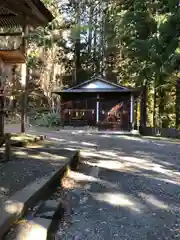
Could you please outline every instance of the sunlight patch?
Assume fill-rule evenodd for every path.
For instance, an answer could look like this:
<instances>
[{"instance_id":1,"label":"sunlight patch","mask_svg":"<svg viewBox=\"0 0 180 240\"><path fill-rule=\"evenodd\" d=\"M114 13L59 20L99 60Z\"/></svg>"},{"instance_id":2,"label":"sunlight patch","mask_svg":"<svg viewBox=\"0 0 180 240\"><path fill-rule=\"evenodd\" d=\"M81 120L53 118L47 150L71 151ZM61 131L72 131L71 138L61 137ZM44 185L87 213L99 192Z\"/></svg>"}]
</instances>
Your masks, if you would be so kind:
<instances>
[{"instance_id":1,"label":"sunlight patch","mask_svg":"<svg viewBox=\"0 0 180 240\"><path fill-rule=\"evenodd\" d=\"M67 141L65 139L61 139L53 137L50 137L49 139L61 142Z\"/></svg>"},{"instance_id":2,"label":"sunlight patch","mask_svg":"<svg viewBox=\"0 0 180 240\"><path fill-rule=\"evenodd\" d=\"M79 144L79 142L75 141L68 141L68 143L73 144Z\"/></svg>"},{"instance_id":3,"label":"sunlight patch","mask_svg":"<svg viewBox=\"0 0 180 240\"><path fill-rule=\"evenodd\" d=\"M98 145L92 143L86 142L81 142L82 145L89 146L94 146L94 147Z\"/></svg>"},{"instance_id":4,"label":"sunlight patch","mask_svg":"<svg viewBox=\"0 0 180 240\"><path fill-rule=\"evenodd\" d=\"M97 165L95 166L102 167L108 169L119 170L124 169L124 164L118 161L113 160L109 161L110 160L106 161L108 160L98 160L100 161L96 161L98 162L94 164L94 163L87 162L87 164L92 166Z\"/></svg>"},{"instance_id":5,"label":"sunlight patch","mask_svg":"<svg viewBox=\"0 0 180 240\"><path fill-rule=\"evenodd\" d=\"M98 153L103 154L111 157L114 156L112 157L117 157L117 153L115 153L112 151L101 151Z\"/></svg>"},{"instance_id":6,"label":"sunlight patch","mask_svg":"<svg viewBox=\"0 0 180 240\"><path fill-rule=\"evenodd\" d=\"M28 155L27 152L23 151L15 151L14 154L17 155L25 156Z\"/></svg>"},{"instance_id":7,"label":"sunlight patch","mask_svg":"<svg viewBox=\"0 0 180 240\"><path fill-rule=\"evenodd\" d=\"M143 193L139 193L139 196L143 198L145 201L158 208L163 209L167 209L169 208L167 204L166 204L162 201L161 201L158 199L153 195L148 195Z\"/></svg>"},{"instance_id":8,"label":"sunlight patch","mask_svg":"<svg viewBox=\"0 0 180 240\"><path fill-rule=\"evenodd\" d=\"M71 173L70 177L77 181L84 181L93 182L97 181L97 178L96 178L92 176L86 175L82 173L71 172Z\"/></svg>"},{"instance_id":9,"label":"sunlight patch","mask_svg":"<svg viewBox=\"0 0 180 240\"><path fill-rule=\"evenodd\" d=\"M5 202L5 206L3 207L5 207L5 211L8 213L13 214L13 213L17 213L21 212L21 211L24 206L24 204L20 202L9 200Z\"/></svg>"},{"instance_id":10,"label":"sunlight patch","mask_svg":"<svg viewBox=\"0 0 180 240\"><path fill-rule=\"evenodd\" d=\"M9 190L8 188L0 187L0 193L7 194L8 194Z\"/></svg>"},{"instance_id":11,"label":"sunlight patch","mask_svg":"<svg viewBox=\"0 0 180 240\"><path fill-rule=\"evenodd\" d=\"M44 159L59 160L65 160L66 158L66 157L51 153L45 152L40 152L42 158L43 156Z\"/></svg>"},{"instance_id":12,"label":"sunlight patch","mask_svg":"<svg viewBox=\"0 0 180 240\"><path fill-rule=\"evenodd\" d=\"M129 157L121 157L122 160L127 161L134 163L147 163L149 162L143 159L133 157L127 156Z\"/></svg>"},{"instance_id":13,"label":"sunlight patch","mask_svg":"<svg viewBox=\"0 0 180 240\"><path fill-rule=\"evenodd\" d=\"M45 159L43 160L48 159L50 158L46 157L41 156L43 155L38 154L34 155L32 154L28 154L28 157L39 160L42 159L40 160Z\"/></svg>"},{"instance_id":14,"label":"sunlight patch","mask_svg":"<svg viewBox=\"0 0 180 240\"><path fill-rule=\"evenodd\" d=\"M86 175L82 173L76 172L70 172L69 178L70 176L70 178L80 182L80 181L84 181L88 183L88 185L89 187L89 184L94 183L96 183L106 187L113 188L117 189L118 187L117 185L108 181L100 179L101 178L98 178L95 176ZM96 172L95 175L97 175Z\"/></svg>"},{"instance_id":15,"label":"sunlight patch","mask_svg":"<svg viewBox=\"0 0 180 240\"><path fill-rule=\"evenodd\" d=\"M47 229L46 227L39 224L34 221L32 221L32 226L30 232L29 231L28 238L31 239L39 239L37 238L42 239L46 239L47 237Z\"/></svg>"},{"instance_id":16,"label":"sunlight patch","mask_svg":"<svg viewBox=\"0 0 180 240\"><path fill-rule=\"evenodd\" d=\"M170 172L167 170L162 168L162 166L156 164L152 169L153 170L156 172L164 174L165 174L169 175L166 173Z\"/></svg>"},{"instance_id":17,"label":"sunlight patch","mask_svg":"<svg viewBox=\"0 0 180 240\"><path fill-rule=\"evenodd\" d=\"M69 147L67 148L63 148L66 150L74 151L78 149L74 148L71 148Z\"/></svg>"},{"instance_id":18,"label":"sunlight patch","mask_svg":"<svg viewBox=\"0 0 180 240\"><path fill-rule=\"evenodd\" d=\"M83 157L90 158L88 157L92 158L93 156L95 161L96 157L99 158L104 159L108 159L109 161L109 156L103 155L102 152L96 152L98 151L94 152L96 151L93 152L91 148L90 150L85 150L87 151L82 150L81 152L81 156Z\"/></svg>"},{"instance_id":19,"label":"sunlight patch","mask_svg":"<svg viewBox=\"0 0 180 240\"><path fill-rule=\"evenodd\" d=\"M125 194L117 193L106 193L100 194L102 193L96 193L98 194L93 194L94 199L97 199L95 200L106 202L112 205L116 206L129 208L129 209L134 211L140 213L141 211L142 206L141 206L133 201L127 196Z\"/></svg>"}]
</instances>

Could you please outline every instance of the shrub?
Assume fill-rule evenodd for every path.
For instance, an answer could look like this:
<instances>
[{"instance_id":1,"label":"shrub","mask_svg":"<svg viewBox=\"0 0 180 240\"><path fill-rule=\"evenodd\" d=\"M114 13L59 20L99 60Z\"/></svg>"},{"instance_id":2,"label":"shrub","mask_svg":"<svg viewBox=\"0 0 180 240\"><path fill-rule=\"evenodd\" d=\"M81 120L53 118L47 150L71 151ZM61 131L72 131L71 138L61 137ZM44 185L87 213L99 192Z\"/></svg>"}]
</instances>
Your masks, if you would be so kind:
<instances>
[{"instance_id":1,"label":"shrub","mask_svg":"<svg viewBox=\"0 0 180 240\"><path fill-rule=\"evenodd\" d=\"M35 119L35 123L37 126L48 127L59 126L60 124L60 113L42 113L44 114L40 114L36 115Z\"/></svg>"}]
</instances>

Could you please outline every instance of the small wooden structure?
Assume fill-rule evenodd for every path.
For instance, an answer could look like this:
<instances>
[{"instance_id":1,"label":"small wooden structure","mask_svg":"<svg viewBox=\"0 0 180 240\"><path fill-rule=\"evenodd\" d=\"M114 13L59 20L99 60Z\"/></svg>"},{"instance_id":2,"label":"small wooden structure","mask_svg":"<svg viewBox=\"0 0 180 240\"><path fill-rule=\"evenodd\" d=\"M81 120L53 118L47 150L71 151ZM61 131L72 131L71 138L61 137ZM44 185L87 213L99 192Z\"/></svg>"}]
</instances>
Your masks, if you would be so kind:
<instances>
[{"instance_id":1,"label":"small wooden structure","mask_svg":"<svg viewBox=\"0 0 180 240\"><path fill-rule=\"evenodd\" d=\"M4 93L5 89L6 81L8 81L6 74L6 69L12 69L13 64L24 64L26 67L26 50L27 44L26 39L28 31L29 26L33 27L42 26L53 20L53 16L40 0L20 0L16 1L12 0L4 0L0 2L0 38L7 37L20 37L19 47L14 48L1 46L1 40L0 43L0 103L0 146L5 142L4 127L4 116L5 112L4 105ZM25 81L24 87L22 91L22 96L25 100L21 102L25 102L26 80ZM21 30L15 32L11 30L14 28Z\"/></svg>"},{"instance_id":2,"label":"small wooden structure","mask_svg":"<svg viewBox=\"0 0 180 240\"><path fill-rule=\"evenodd\" d=\"M128 131L132 129L134 125L134 104L135 100L139 94L139 89L134 89L125 87L121 85L110 82L100 76L94 76L89 80L78 85L68 89L54 92L61 96L61 119L63 125L84 126L86 125L91 126L97 126L101 129L122 130Z\"/></svg>"}]
</instances>

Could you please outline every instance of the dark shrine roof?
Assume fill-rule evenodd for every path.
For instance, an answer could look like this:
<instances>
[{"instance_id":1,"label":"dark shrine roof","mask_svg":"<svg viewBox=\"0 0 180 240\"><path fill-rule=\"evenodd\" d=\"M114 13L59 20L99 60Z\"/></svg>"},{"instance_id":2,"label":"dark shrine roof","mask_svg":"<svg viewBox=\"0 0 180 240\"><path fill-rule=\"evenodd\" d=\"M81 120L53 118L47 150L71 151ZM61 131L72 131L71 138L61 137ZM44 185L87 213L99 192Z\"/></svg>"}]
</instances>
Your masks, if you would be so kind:
<instances>
[{"instance_id":1,"label":"dark shrine roof","mask_svg":"<svg viewBox=\"0 0 180 240\"><path fill-rule=\"evenodd\" d=\"M49 10L48 10L40 0L2 0L0 3L0 27L10 27L21 26L25 24L25 17L26 19L26 23L29 25L37 27L37 26L41 25L45 25L49 22L53 20L53 17Z\"/></svg>"},{"instance_id":2,"label":"dark shrine roof","mask_svg":"<svg viewBox=\"0 0 180 240\"><path fill-rule=\"evenodd\" d=\"M66 93L106 93L124 92L124 93L133 92L137 90L135 89L126 87L112 82L105 79L100 76L95 76L90 79L80 84L70 88L62 90L55 90L54 93L61 95L61 94Z\"/></svg>"}]
</instances>

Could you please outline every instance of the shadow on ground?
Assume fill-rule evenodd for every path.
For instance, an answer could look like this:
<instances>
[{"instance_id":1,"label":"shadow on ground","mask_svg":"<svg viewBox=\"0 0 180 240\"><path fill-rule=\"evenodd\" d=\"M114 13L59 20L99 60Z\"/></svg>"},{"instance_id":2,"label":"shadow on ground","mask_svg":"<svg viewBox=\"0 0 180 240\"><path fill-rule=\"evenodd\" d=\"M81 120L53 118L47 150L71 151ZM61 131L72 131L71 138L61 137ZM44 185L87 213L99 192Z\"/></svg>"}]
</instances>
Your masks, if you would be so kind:
<instances>
[{"instance_id":1,"label":"shadow on ground","mask_svg":"<svg viewBox=\"0 0 180 240\"><path fill-rule=\"evenodd\" d=\"M71 138L68 142L66 139L62 140L68 148L74 148L79 147L82 151L81 159L82 163L78 171L70 177L75 180L77 186L70 193L71 197L75 203L73 207L74 211L71 217L71 224L66 228L63 227L59 229L59 239L89 239L131 239L135 240L142 239L180 239L180 189L179 191L180 180L179 163L180 149L179 145L169 142L159 141L152 141L140 139L115 136L82 136L78 138L76 134L75 141ZM98 175L94 176L95 169L98 169Z\"/></svg>"},{"instance_id":2,"label":"shadow on ground","mask_svg":"<svg viewBox=\"0 0 180 240\"><path fill-rule=\"evenodd\" d=\"M60 168L62 163L65 158L69 156L69 151L63 149L59 149L58 145L53 144L50 146L39 146L36 148L32 146L28 148L12 148L11 161L3 163L0 163L0 199L3 197L9 197L17 191L21 189L30 183L37 180L42 177L46 176L51 173L51 172Z\"/></svg>"},{"instance_id":3,"label":"shadow on ground","mask_svg":"<svg viewBox=\"0 0 180 240\"><path fill-rule=\"evenodd\" d=\"M21 149L21 153L13 152L18 156L11 162L1 165L0 170L3 174L0 178L0 186L11 193L16 189L21 188L27 184L26 180L31 181L47 174L59 166L60 162L58 149L80 149L82 163L78 171L70 177L77 183L69 191L72 201L73 214L71 216L71 224L61 230L60 239L121 239L134 240L145 239L149 240L160 239L179 239L180 219L180 166L179 162L180 152L180 145L175 143L164 141L157 141L126 136L119 136L107 134L97 135L74 132L64 133L56 132L46 134L58 144L54 148L51 144L47 147L40 147L38 149Z\"/></svg>"}]
</instances>

